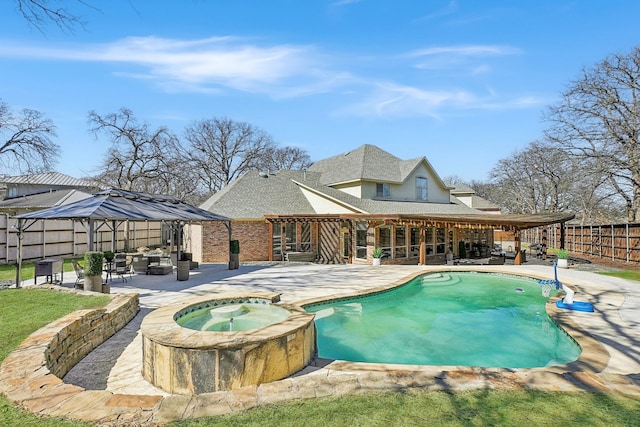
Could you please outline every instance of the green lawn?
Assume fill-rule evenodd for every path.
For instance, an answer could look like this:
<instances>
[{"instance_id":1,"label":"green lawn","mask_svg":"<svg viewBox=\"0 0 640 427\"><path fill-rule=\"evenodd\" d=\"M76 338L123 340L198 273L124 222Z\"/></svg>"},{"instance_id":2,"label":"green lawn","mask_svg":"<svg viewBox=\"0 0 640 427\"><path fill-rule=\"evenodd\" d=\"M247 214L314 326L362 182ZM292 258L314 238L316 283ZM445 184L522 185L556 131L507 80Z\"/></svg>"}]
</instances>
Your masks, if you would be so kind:
<instances>
[{"instance_id":1,"label":"green lawn","mask_svg":"<svg viewBox=\"0 0 640 427\"><path fill-rule=\"evenodd\" d=\"M597 272L600 274L615 277L636 281L640 281L640 271L626 270L614 270L612 271L603 271Z\"/></svg>"},{"instance_id":2,"label":"green lawn","mask_svg":"<svg viewBox=\"0 0 640 427\"><path fill-rule=\"evenodd\" d=\"M0 264L0 281L15 280L16 276L16 264ZM29 279L33 279L35 271L34 262L26 262L22 264L21 272L23 280ZM64 259L63 270L65 272L74 272L73 265L70 259ZM84 260L80 257L78 261L80 265L84 265Z\"/></svg>"},{"instance_id":3,"label":"green lawn","mask_svg":"<svg viewBox=\"0 0 640 427\"><path fill-rule=\"evenodd\" d=\"M61 292L35 288L27 289L9 289L0 291L0 362L30 334L45 325L69 313L82 308L100 307L106 305L109 300L109 296L81 296L66 292ZM13 406L4 396L0 396L0 426L77 426L83 424L57 419L44 419L38 418Z\"/></svg>"},{"instance_id":4,"label":"green lawn","mask_svg":"<svg viewBox=\"0 0 640 427\"><path fill-rule=\"evenodd\" d=\"M616 395L585 393L551 393L532 391L479 390L466 392L426 392L416 391L389 393L368 393L331 398L313 399L259 408L240 414L175 423L174 426L381 426L484 426L488 425L515 426L545 425L554 426L637 426L640 412L640 400ZM51 321L79 308L105 305L107 296L88 297L41 289L8 289L0 292L0 361L32 332ZM5 397L0 396L0 426L82 426L89 425L59 419L39 418L12 406Z\"/></svg>"}]
</instances>

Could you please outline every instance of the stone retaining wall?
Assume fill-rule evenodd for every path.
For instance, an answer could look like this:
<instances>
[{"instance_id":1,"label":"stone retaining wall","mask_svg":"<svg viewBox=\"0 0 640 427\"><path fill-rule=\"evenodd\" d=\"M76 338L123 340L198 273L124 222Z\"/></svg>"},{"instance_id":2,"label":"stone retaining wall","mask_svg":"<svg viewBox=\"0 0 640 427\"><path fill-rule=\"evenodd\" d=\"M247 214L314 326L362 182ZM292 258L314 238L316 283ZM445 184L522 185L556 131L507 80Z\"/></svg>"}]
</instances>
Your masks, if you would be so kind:
<instances>
[{"instance_id":1,"label":"stone retaining wall","mask_svg":"<svg viewBox=\"0 0 640 427\"><path fill-rule=\"evenodd\" d=\"M46 366L52 374L61 378L65 376L71 368L94 349L116 333L135 317L139 309L139 303L138 294L123 295L119 294L114 294L110 303L105 308L80 310L74 312L45 327L50 327L58 329L45 351Z\"/></svg>"}]
</instances>

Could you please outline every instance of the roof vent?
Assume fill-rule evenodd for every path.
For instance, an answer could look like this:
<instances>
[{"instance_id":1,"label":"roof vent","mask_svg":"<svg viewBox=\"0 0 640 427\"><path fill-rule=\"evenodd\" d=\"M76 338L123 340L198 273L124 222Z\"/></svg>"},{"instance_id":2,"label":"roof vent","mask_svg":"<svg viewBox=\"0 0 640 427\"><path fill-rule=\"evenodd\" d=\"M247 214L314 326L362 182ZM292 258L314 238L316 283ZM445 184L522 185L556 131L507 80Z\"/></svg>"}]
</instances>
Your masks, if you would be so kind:
<instances>
[{"instance_id":1,"label":"roof vent","mask_svg":"<svg viewBox=\"0 0 640 427\"><path fill-rule=\"evenodd\" d=\"M263 171L262 170L259 174L260 177L263 178L268 178L268 173Z\"/></svg>"}]
</instances>

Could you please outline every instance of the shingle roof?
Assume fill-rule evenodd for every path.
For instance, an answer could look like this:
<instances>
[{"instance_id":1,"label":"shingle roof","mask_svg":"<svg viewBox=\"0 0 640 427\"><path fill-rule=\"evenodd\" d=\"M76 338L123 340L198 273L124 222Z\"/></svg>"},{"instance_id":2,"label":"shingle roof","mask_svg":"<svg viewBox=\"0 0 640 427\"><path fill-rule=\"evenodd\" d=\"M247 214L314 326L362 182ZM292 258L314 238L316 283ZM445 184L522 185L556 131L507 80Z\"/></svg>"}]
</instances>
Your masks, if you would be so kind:
<instances>
[{"instance_id":1,"label":"shingle roof","mask_svg":"<svg viewBox=\"0 0 640 427\"><path fill-rule=\"evenodd\" d=\"M471 214L480 212L460 203L435 203L388 201L361 199L347 193L322 184L319 173L310 171L280 171L275 174L263 175L257 172L248 172L204 202L200 207L236 219L261 219L266 214L279 215L318 214L303 193L303 188L313 192L356 213L383 214Z\"/></svg>"},{"instance_id":2,"label":"shingle roof","mask_svg":"<svg viewBox=\"0 0 640 427\"><path fill-rule=\"evenodd\" d=\"M202 209L211 210L223 215L237 219L251 219L262 218L265 213L284 214L311 214L316 213L293 179L304 181L310 180L317 181L320 174L307 171L280 171L274 174L264 174L256 172L248 172L215 194L201 205Z\"/></svg>"},{"instance_id":3,"label":"shingle roof","mask_svg":"<svg viewBox=\"0 0 640 427\"><path fill-rule=\"evenodd\" d=\"M354 150L316 162L309 167L309 171L322 173L321 183L327 185L363 180L394 183L402 183L406 178L425 158L418 158L404 161L377 147L372 145L365 144Z\"/></svg>"}]
</instances>

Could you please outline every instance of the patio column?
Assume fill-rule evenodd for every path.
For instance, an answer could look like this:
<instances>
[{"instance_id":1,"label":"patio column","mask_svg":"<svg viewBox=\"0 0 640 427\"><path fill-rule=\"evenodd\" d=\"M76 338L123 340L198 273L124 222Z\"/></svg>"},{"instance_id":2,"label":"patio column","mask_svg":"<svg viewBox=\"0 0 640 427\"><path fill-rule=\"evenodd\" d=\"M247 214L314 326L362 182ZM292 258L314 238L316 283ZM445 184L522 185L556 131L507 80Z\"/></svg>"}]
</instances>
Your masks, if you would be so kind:
<instances>
[{"instance_id":1,"label":"patio column","mask_svg":"<svg viewBox=\"0 0 640 427\"><path fill-rule=\"evenodd\" d=\"M426 227L422 226L420 228L420 236L419 257L419 265L425 265L426 263Z\"/></svg>"},{"instance_id":2,"label":"patio column","mask_svg":"<svg viewBox=\"0 0 640 427\"><path fill-rule=\"evenodd\" d=\"M521 243L521 234L519 229L514 231L514 248L515 254L514 265L520 265L522 264Z\"/></svg>"}]
</instances>

